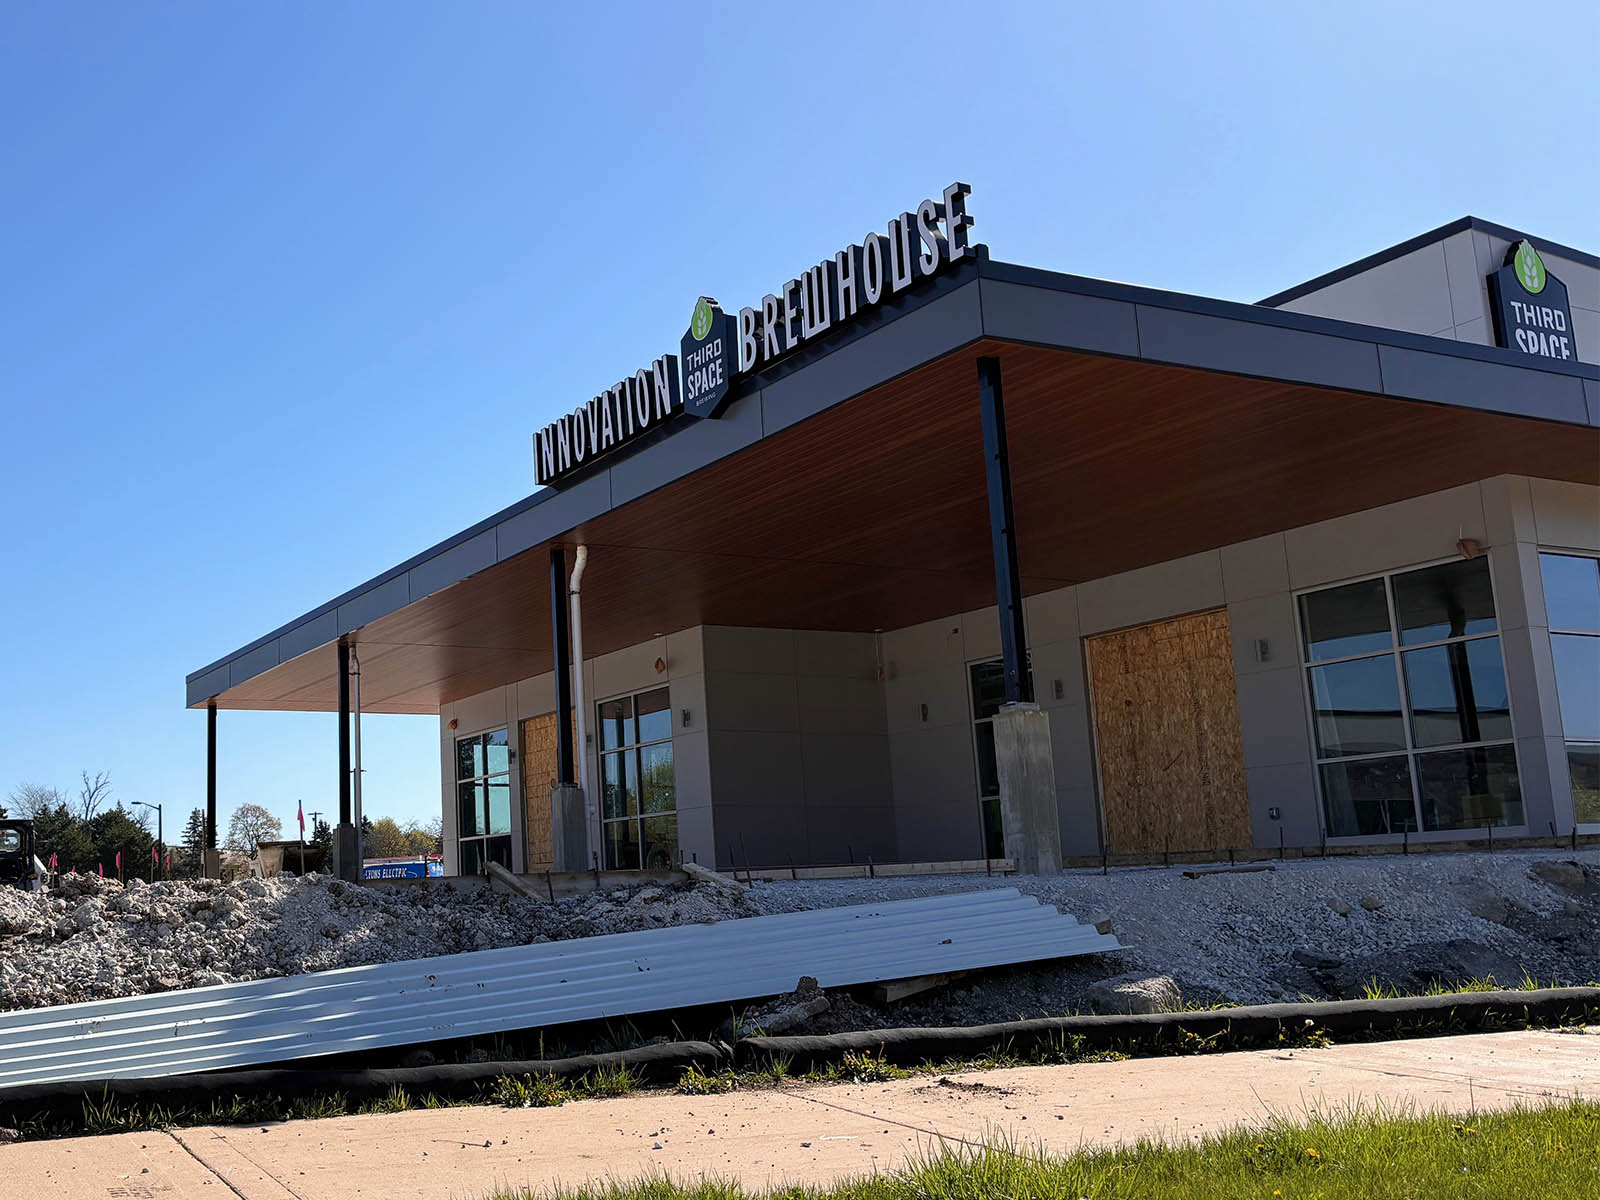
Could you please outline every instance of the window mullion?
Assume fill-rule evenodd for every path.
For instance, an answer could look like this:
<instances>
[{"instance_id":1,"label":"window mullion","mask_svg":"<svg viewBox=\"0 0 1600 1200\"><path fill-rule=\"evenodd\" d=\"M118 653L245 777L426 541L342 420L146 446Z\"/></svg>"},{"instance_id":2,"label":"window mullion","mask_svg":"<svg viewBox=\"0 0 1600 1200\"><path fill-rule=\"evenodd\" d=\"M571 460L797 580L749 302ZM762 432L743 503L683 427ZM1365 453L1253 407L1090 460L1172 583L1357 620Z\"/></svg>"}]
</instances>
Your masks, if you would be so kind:
<instances>
[{"instance_id":1,"label":"window mullion","mask_svg":"<svg viewBox=\"0 0 1600 1200\"><path fill-rule=\"evenodd\" d=\"M1409 779L1413 798L1413 827L1420 832L1423 828L1419 778L1412 725L1411 703L1402 661L1401 640L1393 586L1393 576L1386 574L1384 578L1385 595L1389 613L1393 660L1400 703Z\"/></svg>"}]
</instances>

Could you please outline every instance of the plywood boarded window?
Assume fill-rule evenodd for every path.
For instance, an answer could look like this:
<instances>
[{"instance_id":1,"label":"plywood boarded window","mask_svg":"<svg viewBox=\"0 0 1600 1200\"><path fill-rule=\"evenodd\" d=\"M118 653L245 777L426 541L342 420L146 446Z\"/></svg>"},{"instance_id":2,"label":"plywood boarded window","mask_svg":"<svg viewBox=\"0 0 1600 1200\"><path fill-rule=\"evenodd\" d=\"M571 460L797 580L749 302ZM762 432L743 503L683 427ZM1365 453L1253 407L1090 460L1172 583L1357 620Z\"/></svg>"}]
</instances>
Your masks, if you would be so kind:
<instances>
[{"instance_id":1,"label":"plywood boarded window","mask_svg":"<svg viewBox=\"0 0 1600 1200\"><path fill-rule=\"evenodd\" d=\"M553 866L550 797L558 773L557 756L557 720L554 712L524 720L521 725L523 798L527 855L527 872L549 871Z\"/></svg>"},{"instance_id":2,"label":"plywood boarded window","mask_svg":"<svg viewBox=\"0 0 1600 1200\"><path fill-rule=\"evenodd\" d=\"M1106 835L1110 853L1216 850L1252 845L1231 639L1225 610L1215 610L1088 638L1087 644Z\"/></svg>"}]
</instances>

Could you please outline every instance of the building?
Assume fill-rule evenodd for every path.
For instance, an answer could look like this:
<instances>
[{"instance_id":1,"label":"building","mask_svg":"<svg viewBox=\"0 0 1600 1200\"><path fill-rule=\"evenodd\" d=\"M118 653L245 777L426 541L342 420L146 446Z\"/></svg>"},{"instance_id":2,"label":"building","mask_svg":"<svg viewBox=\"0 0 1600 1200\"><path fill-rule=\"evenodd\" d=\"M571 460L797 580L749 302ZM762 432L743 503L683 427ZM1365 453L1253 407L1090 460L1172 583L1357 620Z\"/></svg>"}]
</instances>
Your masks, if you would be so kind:
<instances>
[{"instance_id":1,"label":"building","mask_svg":"<svg viewBox=\"0 0 1600 1200\"><path fill-rule=\"evenodd\" d=\"M439 714L447 874L472 873L493 859L519 870L702 863L759 866L1037 856L1046 869L1082 855L1600 833L1600 258L1468 217L1251 306L994 262L968 235L968 189L958 184L736 313L701 299L680 346L533 435L538 492L187 677L190 707L216 709L348 710L349 661L359 665L361 711ZM582 556L579 628L567 627L572 566ZM572 640L582 670L555 672Z\"/></svg>"}]
</instances>

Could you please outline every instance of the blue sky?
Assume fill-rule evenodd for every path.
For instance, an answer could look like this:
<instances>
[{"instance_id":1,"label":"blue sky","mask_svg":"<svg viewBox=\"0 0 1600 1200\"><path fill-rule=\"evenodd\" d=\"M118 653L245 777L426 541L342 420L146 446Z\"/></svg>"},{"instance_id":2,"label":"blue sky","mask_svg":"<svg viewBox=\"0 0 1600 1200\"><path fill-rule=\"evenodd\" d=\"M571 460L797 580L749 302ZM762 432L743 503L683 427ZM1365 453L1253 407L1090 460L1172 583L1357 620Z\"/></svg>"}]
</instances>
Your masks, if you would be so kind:
<instances>
[{"instance_id":1,"label":"blue sky","mask_svg":"<svg viewBox=\"0 0 1600 1200\"><path fill-rule=\"evenodd\" d=\"M529 3L32 3L0 13L0 400L5 415L0 534L0 797L23 780L69 786L81 769L110 771L117 796L166 804L169 834L204 796L204 714L183 709L183 676L533 490L530 432L639 363L675 346L697 294L742 304L958 177L973 184L974 236L1004 260L1248 301L1467 213L1600 250L1599 11L1593 4L1057 4L552 5ZM292 826L295 807L335 809L334 720L327 715L221 713L221 808L262 803ZM439 811L436 720L374 716L366 721L367 811L423 820Z\"/></svg>"}]
</instances>

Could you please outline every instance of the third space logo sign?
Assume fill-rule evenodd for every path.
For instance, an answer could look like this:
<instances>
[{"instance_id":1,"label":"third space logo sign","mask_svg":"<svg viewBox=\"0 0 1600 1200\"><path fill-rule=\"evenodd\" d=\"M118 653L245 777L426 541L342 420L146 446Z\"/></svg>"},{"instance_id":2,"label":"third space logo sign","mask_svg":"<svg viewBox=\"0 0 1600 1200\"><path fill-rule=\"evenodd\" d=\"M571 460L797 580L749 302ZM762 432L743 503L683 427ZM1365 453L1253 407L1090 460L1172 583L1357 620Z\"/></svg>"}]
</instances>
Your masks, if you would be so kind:
<instances>
[{"instance_id":1,"label":"third space logo sign","mask_svg":"<svg viewBox=\"0 0 1600 1200\"><path fill-rule=\"evenodd\" d=\"M734 319L723 312L714 300L702 296L695 305L689 328L680 342L683 387L682 394L684 411L696 417L717 417L728 400L734 372Z\"/></svg>"},{"instance_id":2,"label":"third space logo sign","mask_svg":"<svg viewBox=\"0 0 1600 1200\"><path fill-rule=\"evenodd\" d=\"M1534 356L1571 362L1576 358L1567 289L1562 282L1548 272L1536 248L1526 238L1510 248L1505 265L1488 277L1497 344Z\"/></svg>"}]
</instances>

